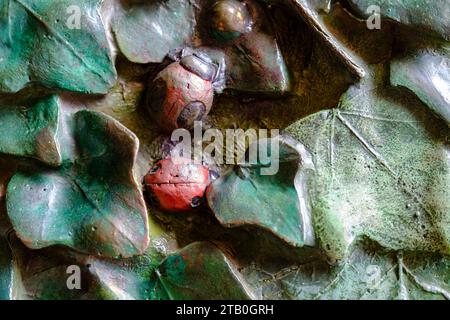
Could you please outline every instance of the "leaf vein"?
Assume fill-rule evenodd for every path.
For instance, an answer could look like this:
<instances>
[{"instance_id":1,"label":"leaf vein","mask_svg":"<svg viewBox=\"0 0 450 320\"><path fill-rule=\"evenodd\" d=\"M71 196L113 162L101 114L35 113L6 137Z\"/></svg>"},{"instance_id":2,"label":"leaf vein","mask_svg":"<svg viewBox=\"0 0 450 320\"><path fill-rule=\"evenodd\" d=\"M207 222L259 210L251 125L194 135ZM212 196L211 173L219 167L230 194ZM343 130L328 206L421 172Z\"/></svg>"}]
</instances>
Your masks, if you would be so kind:
<instances>
[{"instance_id":1,"label":"leaf vein","mask_svg":"<svg viewBox=\"0 0 450 320\"><path fill-rule=\"evenodd\" d=\"M352 134L358 139L374 158L378 160L386 169L391 176L401 184L397 184L402 190L411 196L428 215L432 219L434 215L425 205L415 193L407 188L406 189L406 184L400 176L400 175L396 173L385 159L381 155L352 125L340 114L338 114L337 117Z\"/></svg>"},{"instance_id":2,"label":"leaf vein","mask_svg":"<svg viewBox=\"0 0 450 320\"><path fill-rule=\"evenodd\" d=\"M82 62L83 65L87 67L92 73L100 77L102 81L107 84L110 82L106 79L104 75L95 70L95 68L90 65L86 60L70 43L66 38L53 28L35 11L30 7L24 3L20 0L14 0L19 4L32 16L37 20L49 31L54 35L55 35L59 42L66 46L73 55Z\"/></svg>"}]
</instances>

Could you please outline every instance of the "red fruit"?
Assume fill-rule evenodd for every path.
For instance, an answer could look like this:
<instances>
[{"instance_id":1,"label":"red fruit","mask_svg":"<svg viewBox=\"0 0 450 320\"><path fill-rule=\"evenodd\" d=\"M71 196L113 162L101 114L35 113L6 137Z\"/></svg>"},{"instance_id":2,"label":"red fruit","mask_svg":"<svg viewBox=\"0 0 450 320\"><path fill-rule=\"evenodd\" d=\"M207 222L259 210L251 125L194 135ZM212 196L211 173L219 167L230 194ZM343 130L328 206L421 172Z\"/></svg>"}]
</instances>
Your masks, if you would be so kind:
<instances>
[{"instance_id":1,"label":"red fruit","mask_svg":"<svg viewBox=\"0 0 450 320\"><path fill-rule=\"evenodd\" d=\"M189 211L201 204L205 191L210 182L209 175L209 169L199 164L195 164L192 160L184 158L178 158L175 160L168 158L158 162L144 178L146 189L158 203L159 207L163 210L180 212L181 211Z\"/></svg>"}]
</instances>

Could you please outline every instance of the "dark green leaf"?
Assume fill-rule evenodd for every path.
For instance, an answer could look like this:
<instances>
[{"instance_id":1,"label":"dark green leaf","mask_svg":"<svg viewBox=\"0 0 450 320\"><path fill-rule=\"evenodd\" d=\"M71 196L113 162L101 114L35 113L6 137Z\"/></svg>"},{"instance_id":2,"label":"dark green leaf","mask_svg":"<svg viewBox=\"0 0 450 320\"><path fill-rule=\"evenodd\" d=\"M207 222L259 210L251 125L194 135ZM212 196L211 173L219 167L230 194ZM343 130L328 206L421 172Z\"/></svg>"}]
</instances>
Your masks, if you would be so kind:
<instances>
[{"instance_id":1,"label":"dark green leaf","mask_svg":"<svg viewBox=\"0 0 450 320\"><path fill-rule=\"evenodd\" d=\"M54 299L87 299L128 300L191 299L252 299L254 295L231 261L221 251L211 244L207 243L195 243L169 256L161 263L162 256L153 245L142 255L127 259L101 259L96 257L79 254L60 248L51 248L40 250L30 250L23 246L19 240L15 238L13 247L21 272L20 276L23 280L24 294L27 298L43 300ZM81 288L76 290L70 290L67 285L67 281L72 273L68 272L68 267L79 267L80 272Z\"/></svg>"},{"instance_id":2,"label":"dark green leaf","mask_svg":"<svg viewBox=\"0 0 450 320\"><path fill-rule=\"evenodd\" d=\"M313 168L309 153L299 144L286 137L275 137L272 141L262 140L256 143L256 150L267 148L268 159L258 163L238 167L230 171L212 183L207 192L208 203L219 222L227 227L247 226L251 225L267 230L293 246L314 245L314 233L312 229L310 211L306 186L310 174ZM279 150L272 150L276 144L272 145L275 139Z\"/></svg>"},{"instance_id":3,"label":"dark green leaf","mask_svg":"<svg viewBox=\"0 0 450 320\"><path fill-rule=\"evenodd\" d=\"M78 150L78 157L72 162L67 160L60 170L44 170L40 172L19 172L11 180L8 186L7 197L8 214L16 232L23 242L31 248L36 249L58 244L68 246L84 252L105 256L122 256L126 257L142 253L148 245L148 221L146 208L141 191L133 176L133 171L138 149L138 141L134 134L113 119L100 113L85 110L77 112L74 116L73 136Z\"/></svg>"},{"instance_id":4,"label":"dark green leaf","mask_svg":"<svg viewBox=\"0 0 450 320\"><path fill-rule=\"evenodd\" d=\"M156 271L159 279L159 286L156 290L160 291L162 296L166 295L169 299L180 300L214 300L228 299L226 300L242 299L246 300L254 298L254 295L229 258L212 244L205 242L198 242L189 245L179 252L169 256L165 259Z\"/></svg>"},{"instance_id":5,"label":"dark green leaf","mask_svg":"<svg viewBox=\"0 0 450 320\"><path fill-rule=\"evenodd\" d=\"M35 158L49 165L56 166L61 164L61 156L59 150L59 145L56 139L59 117L59 99L55 96L51 96L30 105L24 106L0 106L0 153L10 154L11 155Z\"/></svg>"},{"instance_id":6,"label":"dark green leaf","mask_svg":"<svg viewBox=\"0 0 450 320\"><path fill-rule=\"evenodd\" d=\"M23 284L23 296L29 299L46 300L52 299L61 300L78 300L82 299L109 300L147 299L151 298L152 289L155 285L156 279L152 280L151 275L161 260L158 254L153 247L141 256L125 259L116 260L110 259L102 259L73 252L66 248L50 248L39 250L31 250L25 247L18 238L14 238L12 248L20 269L20 274ZM67 284L73 284L74 269L78 267L80 289L69 288Z\"/></svg>"},{"instance_id":7,"label":"dark green leaf","mask_svg":"<svg viewBox=\"0 0 450 320\"><path fill-rule=\"evenodd\" d=\"M51 1L47 0L0 0L0 92L14 93L33 83L37 83L46 87L90 93L107 93L108 89L114 84L116 75L109 53L109 47L99 10L100 0L83 0L75 2L68 0ZM79 13L80 25L76 24Z\"/></svg>"}]
</instances>

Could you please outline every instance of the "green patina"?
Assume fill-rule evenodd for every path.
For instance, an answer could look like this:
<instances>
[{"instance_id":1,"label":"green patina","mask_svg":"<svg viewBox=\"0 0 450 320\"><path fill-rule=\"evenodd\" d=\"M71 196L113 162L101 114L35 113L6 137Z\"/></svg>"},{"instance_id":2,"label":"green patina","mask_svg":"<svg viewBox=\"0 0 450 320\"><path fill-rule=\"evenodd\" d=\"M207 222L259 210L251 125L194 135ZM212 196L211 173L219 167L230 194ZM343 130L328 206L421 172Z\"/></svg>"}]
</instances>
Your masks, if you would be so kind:
<instances>
[{"instance_id":1,"label":"green patina","mask_svg":"<svg viewBox=\"0 0 450 320\"><path fill-rule=\"evenodd\" d=\"M9 300L14 298L13 294L14 288L13 289L14 283L14 268L13 263L12 254L7 241L3 236L0 236L0 300Z\"/></svg>"},{"instance_id":2,"label":"green patina","mask_svg":"<svg viewBox=\"0 0 450 320\"><path fill-rule=\"evenodd\" d=\"M81 12L81 29L67 29L69 0L0 0L0 153L9 154L0 160L0 221L7 213L20 240L15 238L8 221L0 226L0 299L253 299L256 292L266 299L450 299L450 221L448 149L448 42L449 38L448 1L399 0L347 1L344 7L328 0L247 1L257 19L251 31L221 42L204 38L202 15L213 1L104 1L104 6L113 5L116 10L102 13L99 0L77 1ZM303 169L297 158L283 162L276 176L261 176L259 167L240 167L226 173L212 185L209 202L214 215L207 209L199 211L197 217L178 217L182 234L176 233L166 220L153 222L158 234L146 250L149 230L145 205L134 175L142 177L159 155L160 141L152 141L159 133L138 108L149 77L158 72L148 62L161 62L168 51L186 45L201 46L215 61L226 61L227 88L236 95L217 95L207 124L220 128L285 128L311 152L316 173L302 186L310 196L314 233L318 241L315 246L305 246L302 215L298 206L305 198L300 197L293 178ZM101 15L105 21L110 12L115 44L128 61L118 54L117 65L121 80L113 87L115 76ZM368 16L367 7L378 4L384 19L380 30L367 30L366 21L353 16ZM76 264L82 269L82 290L67 290L67 267ZM52 95L57 90L108 94L104 97L72 95L73 111ZM142 146L137 157L138 142L135 136L116 121L95 111L76 112L77 107L97 108L122 122L139 136ZM346 87L355 81L346 70L366 78L343 94L337 107L330 110ZM291 95L268 99L265 93L280 93L290 90ZM14 102L29 96L33 99L16 107ZM285 241L268 242L265 233ZM214 240L217 246L196 240ZM7 183L7 209L3 205ZM242 243L250 239L258 244ZM17 166L19 171L9 180ZM430 110L447 122L439 120Z\"/></svg>"},{"instance_id":3,"label":"green patina","mask_svg":"<svg viewBox=\"0 0 450 320\"><path fill-rule=\"evenodd\" d=\"M58 127L59 115L59 102L57 96L51 96L26 106L0 106L0 153L8 154L18 156L35 158L49 165L56 166L61 163L61 157L59 151L59 146L56 137Z\"/></svg>"},{"instance_id":4,"label":"green patina","mask_svg":"<svg viewBox=\"0 0 450 320\"><path fill-rule=\"evenodd\" d=\"M238 166L228 172L212 183L207 192L208 204L221 224L227 227L252 226L269 231L279 238L294 246L301 247L306 244L310 245L314 244L313 238L306 239L306 233L314 234L309 224L304 221L310 219L308 209L303 210L300 201L304 201L304 208L308 208L307 200L299 193L304 186L295 185L296 176L300 173L306 172L305 180L302 184L306 183L308 172L313 169L309 162L308 155L304 153L300 154L293 146L282 140L279 144L279 155L272 155L272 143L266 143L258 142L256 151L267 147L267 160L262 162L260 157L258 163L244 166ZM272 165L275 170L274 162L278 162L276 172L266 172Z\"/></svg>"},{"instance_id":5,"label":"green patina","mask_svg":"<svg viewBox=\"0 0 450 320\"><path fill-rule=\"evenodd\" d=\"M222 252L210 243L198 242L189 245L177 253L175 253L164 260L159 267L157 272L160 285L159 289L166 293L169 298L174 300L211 299L253 299L253 294L232 263Z\"/></svg>"},{"instance_id":6,"label":"green patina","mask_svg":"<svg viewBox=\"0 0 450 320\"><path fill-rule=\"evenodd\" d=\"M57 244L65 245L81 251L104 256L122 256L126 257L141 253L145 250L148 242L148 227L146 207L141 193L133 177L133 170L138 144L135 136L113 119L93 111L80 111L74 115L76 125L73 129L74 138L78 147L79 154L74 162L66 161L60 170L46 170L39 172L19 172L11 180L8 186L7 202L8 214L20 238L31 248L42 248Z\"/></svg>"},{"instance_id":7,"label":"green patina","mask_svg":"<svg viewBox=\"0 0 450 320\"><path fill-rule=\"evenodd\" d=\"M100 0L86 0L78 1L75 7L72 0L51 1L47 0L0 0L0 71L0 92L14 93L34 83L47 87L89 93L107 93L115 81L116 73L109 54L109 47L99 10ZM81 18L79 26L76 19ZM68 10L73 7L73 11Z\"/></svg>"},{"instance_id":8,"label":"green patina","mask_svg":"<svg viewBox=\"0 0 450 320\"><path fill-rule=\"evenodd\" d=\"M277 42L273 25L262 8L257 2L252 1L247 3L256 19L255 24L249 32L243 33L238 37L231 39L231 37L239 35L234 32L220 32L216 30L209 30L209 33L213 32L216 38L215 41L205 42L206 50L215 60L219 61L223 60L226 66L226 88L232 90L254 94L269 94L269 95L285 93L291 90L291 81L284 57ZM226 40L235 40L230 43L223 42L224 37ZM220 51L216 50L220 47Z\"/></svg>"},{"instance_id":9,"label":"green patina","mask_svg":"<svg viewBox=\"0 0 450 320\"><path fill-rule=\"evenodd\" d=\"M351 87L342 98L339 106L335 109L318 113L296 122L286 130L306 145L313 155L316 172L314 181L313 212L315 229L323 247L332 258L339 259L344 258L354 240L366 236L378 242L384 247L397 250L439 251L445 254L450 254L450 224L448 188L450 177L447 146L449 134L447 126L428 112L426 106L409 92L383 84L382 80L387 74L382 65L373 69L373 79L367 79L362 85Z\"/></svg>"},{"instance_id":10,"label":"green patina","mask_svg":"<svg viewBox=\"0 0 450 320\"><path fill-rule=\"evenodd\" d=\"M240 32L224 32L215 30L211 30L210 32L212 37L220 41L230 41L238 38L242 35L241 34Z\"/></svg>"}]
</instances>

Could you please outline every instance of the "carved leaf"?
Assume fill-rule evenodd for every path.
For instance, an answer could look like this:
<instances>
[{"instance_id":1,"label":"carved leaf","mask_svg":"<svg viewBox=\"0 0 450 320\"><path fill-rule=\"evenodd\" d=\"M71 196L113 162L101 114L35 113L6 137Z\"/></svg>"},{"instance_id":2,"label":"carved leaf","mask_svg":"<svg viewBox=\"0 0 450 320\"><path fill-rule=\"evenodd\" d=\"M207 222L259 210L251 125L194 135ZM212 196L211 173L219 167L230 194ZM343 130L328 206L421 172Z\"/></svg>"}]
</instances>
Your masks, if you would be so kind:
<instances>
[{"instance_id":1,"label":"carved leaf","mask_svg":"<svg viewBox=\"0 0 450 320\"><path fill-rule=\"evenodd\" d=\"M138 63L161 63L169 51L178 49L194 44L206 53L218 64L226 65L226 88L249 92L272 92L279 93L288 91L290 87L290 81L286 65L281 51L277 43L275 34L267 16L259 5L254 1L250 1L246 4L251 7L256 23L252 31L244 34L238 39L229 43L211 39L207 35L207 30L206 22L201 25L197 26L199 16L211 16L210 9L212 2L208 1L193 2L189 1L175 0L146 2L137 0L126 3L118 1L112 22L119 48L128 60ZM200 35L197 40L194 35Z\"/></svg>"},{"instance_id":2,"label":"carved leaf","mask_svg":"<svg viewBox=\"0 0 450 320\"><path fill-rule=\"evenodd\" d=\"M444 123L440 122L428 112L425 106L407 91L386 86L380 80L386 73L379 67L373 74L374 81L368 79L362 84L352 87L342 98L338 108L318 113L301 120L286 129L307 147L313 155L316 172L314 180L313 217L316 234L329 256L336 259L344 258L354 240L366 236L388 248L398 250L440 251L448 254L450 249L450 208L448 188L450 177L448 150L449 129Z\"/></svg>"},{"instance_id":3,"label":"carved leaf","mask_svg":"<svg viewBox=\"0 0 450 320\"><path fill-rule=\"evenodd\" d=\"M152 247L145 255L121 260L112 260L100 259L92 257L82 258L83 266L90 266L84 270L90 275L83 298L95 297L102 299L141 300L165 300L169 299L180 300L200 299L204 300L215 299L253 299L253 293L230 260L218 249L214 245L204 242L191 244L177 252L170 255L161 262L161 257L156 256ZM43 275L41 279L45 280L49 277Z\"/></svg>"},{"instance_id":4,"label":"carved leaf","mask_svg":"<svg viewBox=\"0 0 450 320\"><path fill-rule=\"evenodd\" d=\"M40 250L28 250L16 239L13 243L14 254L18 257L25 294L28 298L39 299L82 299L133 300L188 299L252 299L254 295L231 261L218 249L214 245L207 243L194 243L164 259L155 247L151 247L142 255L126 259L106 259L78 254L55 248L51 248ZM66 269L71 266L79 266L81 281L81 290L69 290L66 284L68 276Z\"/></svg>"},{"instance_id":5,"label":"carved leaf","mask_svg":"<svg viewBox=\"0 0 450 320\"><path fill-rule=\"evenodd\" d=\"M59 145L56 139L59 117L59 99L55 96L50 96L32 104L25 106L0 106L0 137L0 153L8 154L18 156L35 158L49 165L56 166L61 164L61 156L59 150Z\"/></svg>"},{"instance_id":6,"label":"carved leaf","mask_svg":"<svg viewBox=\"0 0 450 320\"><path fill-rule=\"evenodd\" d=\"M400 299L425 300L435 300L450 299L450 276L448 272L450 265L450 259L446 256L442 256L438 254L426 254L420 253L387 251L376 244L369 241L364 241L354 246L346 259L337 265L330 265L326 260L318 260L282 269L276 272L266 273L251 267L243 272L248 279L261 285L262 294L265 299L333 300L347 299L354 300L396 300Z\"/></svg>"},{"instance_id":7,"label":"carved leaf","mask_svg":"<svg viewBox=\"0 0 450 320\"><path fill-rule=\"evenodd\" d=\"M190 43L194 30L195 23L194 10L195 6L194 2L181 0L134 1L129 4L124 4L118 3L117 14L112 21L113 25L113 29L121 52L131 61L137 63L157 63L162 61L169 51L182 47Z\"/></svg>"},{"instance_id":8,"label":"carved leaf","mask_svg":"<svg viewBox=\"0 0 450 320\"><path fill-rule=\"evenodd\" d=\"M231 228L239 226L254 226L267 230L286 242L294 246L314 245L314 233L312 226L306 184L313 169L312 161L308 152L299 144L286 137L277 137L279 145L279 159L276 150L272 150L272 142L265 140L257 141L255 150L267 148L268 159L253 165L239 166L222 176L211 184L207 191L208 204L221 224Z\"/></svg>"},{"instance_id":9,"label":"carved leaf","mask_svg":"<svg viewBox=\"0 0 450 320\"><path fill-rule=\"evenodd\" d=\"M21 171L12 178L8 186L7 195L7 211L16 232L23 242L31 248L36 249L58 244L68 246L87 253L104 256L122 256L127 257L144 252L148 244L148 221L146 208L141 191L133 176L133 170L138 148L138 140L132 133L115 120L100 113L84 110L74 114L72 132L79 156L73 160L65 160L63 166L58 170L42 170L38 172Z\"/></svg>"},{"instance_id":10,"label":"carved leaf","mask_svg":"<svg viewBox=\"0 0 450 320\"><path fill-rule=\"evenodd\" d=\"M170 299L179 300L208 300L237 299L246 300L253 299L254 295L231 261L218 249L214 245L204 242L198 242L189 245L179 252L169 256L162 262L156 272L159 281L156 290Z\"/></svg>"},{"instance_id":11,"label":"carved leaf","mask_svg":"<svg viewBox=\"0 0 450 320\"><path fill-rule=\"evenodd\" d=\"M37 250L31 250L25 247L18 238L12 236L11 247L19 267L22 284L22 296L27 299L44 300L80 300L89 299L100 300L131 299L148 299L148 295L152 286L151 274L161 259L151 248L143 255L125 259L104 259L77 253L62 247L56 247ZM81 286L75 289L68 288L68 283L73 285L76 279Z\"/></svg>"},{"instance_id":12,"label":"carved leaf","mask_svg":"<svg viewBox=\"0 0 450 320\"><path fill-rule=\"evenodd\" d=\"M81 92L104 94L114 84L116 75L109 53L109 48L99 10L101 0L85 0L74 2L70 0L51 1L47 0L0 0L0 92L13 93L19 91L30 84L37 83L43 86Z\"/></svg>"},{"instance_id":13,"label":"carved leaf","mask_svg":"<svg viewBox=\"0 0 450 320\"><path fill-rule=\"evenodd\" d=\"M391 63L390 81L392 85L401 86L408 88L412 91L439 116L450 125L450 45L447 43L435 49L421 49L410 52L404 56L394 59Z\"/></svg>"},{"instance_id":14,"label":"carved leaf","mask_svg":"<svg viewBox=\"0 0 450 320\"><path fill-rule=\"evenodd\" d=\"M413 1L407 0L350 0L350 3L363 15L368 16L374 13L373 6L378 6L381 16L388 18L400 23L423 30L427 30L447 40L450 40L450 3L446 0L436 0L432 1L420 0Z\"/></svg>"}]
</instances>

